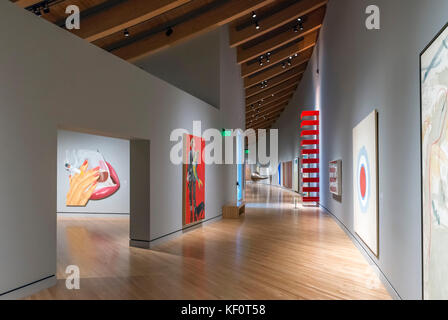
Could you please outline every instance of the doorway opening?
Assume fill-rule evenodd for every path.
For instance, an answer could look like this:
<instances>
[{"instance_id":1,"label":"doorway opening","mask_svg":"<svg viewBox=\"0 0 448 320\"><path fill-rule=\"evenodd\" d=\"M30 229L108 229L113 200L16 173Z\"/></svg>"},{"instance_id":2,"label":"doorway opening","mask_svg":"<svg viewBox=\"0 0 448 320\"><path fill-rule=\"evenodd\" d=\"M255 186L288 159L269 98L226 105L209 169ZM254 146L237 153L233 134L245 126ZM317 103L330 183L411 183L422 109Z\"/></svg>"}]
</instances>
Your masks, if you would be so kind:
<instances>
[{"instance_id":1,"label":"doorway opening","mask_svg":"<svg viewBox=\"0 0 448 320\"><path fill-rule=\"evenodd\" d=\"M122 250L129 250L129 246L133 246L149 248L150 237L149 150L149 140L129 139L61 129L57 134L57 263L58 267L57 274L58 279L65 279L75 271L79 273L81 278L86 278L109 275L115 277L120 272L117 267L127 263L120 258Z\"/></svg>"}]
</instances>

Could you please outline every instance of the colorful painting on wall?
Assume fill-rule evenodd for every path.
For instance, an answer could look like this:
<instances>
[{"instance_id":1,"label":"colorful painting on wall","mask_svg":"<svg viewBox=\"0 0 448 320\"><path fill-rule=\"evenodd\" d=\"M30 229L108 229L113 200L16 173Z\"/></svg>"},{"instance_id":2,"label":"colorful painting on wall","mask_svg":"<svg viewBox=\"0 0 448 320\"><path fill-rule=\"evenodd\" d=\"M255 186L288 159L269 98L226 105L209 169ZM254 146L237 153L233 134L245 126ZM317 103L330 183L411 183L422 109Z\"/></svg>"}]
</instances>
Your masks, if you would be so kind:
<instances>
[{"instance_id":1,"label":"colorful painting on wall","mask_svg":"<svg viewBox=\"0 0 448 320\"><path fill-rule=\"evenodd\" d=\"M448 299L448 252L447 248L448 238L448 187L448 113L447 108L448 98L448 50L446 44L448 40L448 30L446 26L441 32L428 46L422 53L420 58L421 86L421 128L422 190L422 202L423 292L423 299Z\"/></svg>"},{"instance_id":2,"label":"colorful painting on wall","mask_svg":"<svg viewBox=\"0 0 448 320\"><path fill-rule=\"evenodd\" d=\"M183 209L183 224L184 226L200 222L205 219L205 165L203 155L205 147L205 140L200 137L198 137L191 135L184 135L183 144Z\"/></svg>"},{"instance_id":3,"label":"colorful painting on wall","mask_svg":"<svg viewBox=\"0 0 448 320\"><path fill-rule=\"evenodd\" d=\"M72 207L85 207L90 200L103 200L113 195L120 187L120 180L115 170L111 164L105 160L103 156L99 151L87 150L74 150L74 152L66 151L66 158L64 166L68 174L68 178L70 187L66 197L66 205Z\"/></svg>"},{"instance_id":4,"label":"colorful painting on wall","mask_svg":"<svg viewBox=\"0 0 448 320\"><path fill-rule=\"evenodd\" d=\"M279 186L282 186L282 166L281 162L278 166L278 182Z\"/></svg>"},{"instance_id":5,"label":"colorful painting on wall","mask_svg":"<svg viewBox=\"0 0 448 320\"><path fill-rule=\"evenodd\" d=\"M329 164L329 192L337 196L342 196L342 162L341 160L337 160L335 161L331 161Z\"/></svg>"},{"instance_id":6,"label":"colorful painting on wall","mask_svg":"<svg viewBox=\"0 0 448 320\"><path fill-rule=\"evenodd\" d=\"M295 158L294 160L293 167L293 182L292 180L293 186L293 191L298 192L299 192L299 169L298 171L299 165L299 158Z\"/></svg>"},{"instance_id":7,"label":"colorful painting on wall","mask_svg":"<svg viewBox=\"0 0 448 320\"><path fill-rule=\"evenodd\" d=\"M373 253L378 257L378 187L377 183L378 177L377 165L378 161L377 150L377 112L375 110L353 129L353 158L354 214L354 229L356 233Z\"/></svg>"},{"instance_id":8,"label":"colorful painting on wall","mask_svg":"<svg viewBox=\"0 0 448 320\"><path fill-rule=\"evenodd\" d=\"M283 185L285 188L292 189L292 181L293 169L293 165L292 161L288 161L283 163Z\"/></svg>"}]
</instances>

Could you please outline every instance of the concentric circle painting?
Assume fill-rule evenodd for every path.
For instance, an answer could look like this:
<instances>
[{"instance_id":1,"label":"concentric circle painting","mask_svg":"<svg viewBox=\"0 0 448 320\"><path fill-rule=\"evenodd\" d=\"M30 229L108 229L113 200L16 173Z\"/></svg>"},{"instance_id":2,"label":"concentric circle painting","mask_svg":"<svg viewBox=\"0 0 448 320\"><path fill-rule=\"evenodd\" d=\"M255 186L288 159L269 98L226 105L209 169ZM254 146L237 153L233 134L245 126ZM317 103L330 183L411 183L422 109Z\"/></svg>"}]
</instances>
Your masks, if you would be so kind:
<instances>
[{"instance_id":1,"label":"concentric circle painting","mask_svg":"<svg viewBox=\"0 0 448 320\"><path fill-rule=\"evenodd\" d=\"M353 175L354 197L354 228L356 233L360 238L374 254L378 256L378 225L377 170L377 112L374 111L353 129Z\"/></svg>"},{"instance_id":2,"label":"concentric circle painting","mask_svg":"<svg viewBox=\"0 0 448 320\"><path fill-rule=\"evenodd\" d=\"M357 180L356 178L357 186L358 200L362 212L367 212L368 208L368 203L370 196L371 192L370 179L370 170L369 159L365 145L364 147L363 145L358 154L357 169Z\"/></svg>"}]
</instances>

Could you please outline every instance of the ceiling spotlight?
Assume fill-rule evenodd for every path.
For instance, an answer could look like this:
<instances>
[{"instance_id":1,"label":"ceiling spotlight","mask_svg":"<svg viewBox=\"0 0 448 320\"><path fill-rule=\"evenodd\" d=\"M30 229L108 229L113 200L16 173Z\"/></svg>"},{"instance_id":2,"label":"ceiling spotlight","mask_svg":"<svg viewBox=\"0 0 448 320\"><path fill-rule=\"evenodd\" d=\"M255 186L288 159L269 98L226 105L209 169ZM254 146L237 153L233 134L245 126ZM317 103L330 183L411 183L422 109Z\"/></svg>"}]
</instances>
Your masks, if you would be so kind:
<instances>
[{"instance_id":1,"label":"ceiling spotlight","mask_svg":"<svg viewBox=\"0 0 448 320\"><path fill-rule=\"evenodd\" d=\"M299 23L299 27L302 32L304 29L303 23Z\"/></svg>"},{"instance_id":2,"label":"ceiling spotlight","mask_svg":"<svg viewBox=\"0 0 448 320\"><path fill-rule=\"evenodd\" d=\"M166 32L166 36L168 37L172 35L174 31L173 31L172 27L169 27Z\"/></svg>"},{"instance_id":3,"label":"ceiling spotlight","mask_svg":"<svg viewBox=\"0 0 448 320\"><path fill-rule=\"evenodd\" d=\"M300 16L297 20L299 23L302 22L303 22L303 20Z\"/></svg>"},{"instance_id":4,"label":"ceiling spotlight","mask_svg":"<svg viewBox=\"0 0 448 320\"><path fill-rule=\"evenodd\" d=\"M286 65L284 61L282 64L282 68L285 69L286 67Z\"/></svg>"},{"instance_id":5,"label":"ceiling spotlight","mask_svg":"<svg viewBox=\"0 0 448 320\"><path fill-rule=\"evenodd\" d=\"M291 61L289 59L287 63L288 63L288 66L291 66Z\"/></svg>"},{"instance_id":6,"label":"ceiling spotlight","mask_svg":"<svg viewBox=\"0 0 448 320\"><path fill-rule=\"evenodd\" d=\"M294 26L293 32L294 31L296 33L299 31L297 26Z\"/></svg>"},{"instance_id":7,"label":"ceiling spotlight","mask_svg":"<svg viewBox=\"0 0 448 320\"><path fill-rule=\"evenodd\" d=\"M125 29L124 31L124 35L125 37L129 37L130 34L129 33L128 29Z\"/></svg>"},{"instance_id":8,"label":"ceiling spotlight","mask_svg":"<svg viewBox=\"0 0 448 320\"><path fill-rule=\"evenodd\" d=\"M297 57L298 55L298 53L294 53L296 54L293 56Z\"/></svg>"},{"instance_id":9,"label":"ceiling spotlight","mask_svg":"<svg viewBox=\"0 0 448 320\"><path fill-rule=\"evenodd\" d=\"M41 11L39 7L36 7L34 10L34 14L40 17L41 15L42 17L42 15Z\"/></svg>"},{"instance_id":10,"label":"ceiling spotlight","mask_svg":"<svg viewBox=\"0 0 448 320\"><path fill-rule=\"evenodd\" d=\"M255 23L255 27L257 31L258 30L260 29L260 26L257 20Z\"/></svg>"},{"instance_id":11,"label":"ceiling spotlight","mask_svg":"<svg viewBox=\"0 0 448 320\"><path fill-rule=\"evenodd\" d=\"M50 13L50 9L47 0L44 5L43 12L46 14Z\"/></svg>"},{"instance_id":12,"label":"ceiling spotlight","mask_svg":"<svg viewBox=\"0 0 448 320\"><path fill-rule=\"evenodd\" d=\"M254 20L257 16L255 12L256 11L252 11L252 17Z\"/></svg>"},{"instance_id":13,"label":"ceiling spotlight","mask_svg":"<svg viewBox=\"0 0 448 320\"><path fill-rule=\"evenodd\" d=\"M259 59L259 65L262 66L263 66L263 60L261 59Z\"/></svg>"}]
</instances>

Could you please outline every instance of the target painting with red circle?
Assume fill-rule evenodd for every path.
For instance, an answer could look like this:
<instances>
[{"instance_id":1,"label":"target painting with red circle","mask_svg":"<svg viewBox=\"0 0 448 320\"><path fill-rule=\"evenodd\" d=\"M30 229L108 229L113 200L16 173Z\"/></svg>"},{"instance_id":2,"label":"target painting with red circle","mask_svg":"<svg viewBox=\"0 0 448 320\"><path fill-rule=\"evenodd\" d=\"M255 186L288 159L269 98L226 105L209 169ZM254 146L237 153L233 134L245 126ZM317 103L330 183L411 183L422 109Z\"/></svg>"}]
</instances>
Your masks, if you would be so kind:
<instances>
[{"instance_id":1,"label":"target painting with red circle","mask_svg":"<svg viewBox=\"0 0 448 320\"><path fill-rule=\"evenodd\" d=\"M378 234L379 230L378 217L378 152L377 143L378 139L377 122L377 112L374 110L353 129L353 194L354 216L354 231L376 256L378 253Z\"/></svg>"},{"instance_id":2,"label":"target painting with red circle","mask_svg":"<svg viewBox=\"0 0 448 320\"><path fill-rule=\"evenodd\" d=\"M357 174L358 172L357 179L357 187L358 199L360 207L362 212L367 212L368 208L370 195L371 191L370 182L371 182L370 173L369 159L365 145L360 150L358 155Z\"/></svg>"}]
</instances>

